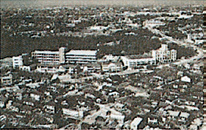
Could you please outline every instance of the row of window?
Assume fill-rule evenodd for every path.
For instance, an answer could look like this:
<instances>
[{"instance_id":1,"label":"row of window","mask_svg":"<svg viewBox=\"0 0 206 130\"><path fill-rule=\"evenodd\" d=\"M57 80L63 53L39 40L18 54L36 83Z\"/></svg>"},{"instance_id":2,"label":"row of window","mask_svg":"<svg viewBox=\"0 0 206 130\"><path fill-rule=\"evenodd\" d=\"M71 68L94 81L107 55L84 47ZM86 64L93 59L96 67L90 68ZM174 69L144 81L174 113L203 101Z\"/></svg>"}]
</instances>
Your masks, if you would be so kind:
<instances>
[{"instance_id":1,"label":"row of window","mask_svg":"<svg viewBox=\"0 0 206 130\"><path fill-rule=\"evenodd\" d=\"M140 62L129 62L130 67L132 65L144 64L151 63L155 63L155 61L149 61L145 62L144 61Z\"/></svg>"},{"instance_id":2,"label":"row of window","mask_svg":"<svg viewBox=\"0 0 206 130\"><path fill-rule=\"evenodd\" d=\"M96 55L76 55L70 54L66 54L66 58L67 56L76 57L96 57Z\"/></svg>"}]
</instances>

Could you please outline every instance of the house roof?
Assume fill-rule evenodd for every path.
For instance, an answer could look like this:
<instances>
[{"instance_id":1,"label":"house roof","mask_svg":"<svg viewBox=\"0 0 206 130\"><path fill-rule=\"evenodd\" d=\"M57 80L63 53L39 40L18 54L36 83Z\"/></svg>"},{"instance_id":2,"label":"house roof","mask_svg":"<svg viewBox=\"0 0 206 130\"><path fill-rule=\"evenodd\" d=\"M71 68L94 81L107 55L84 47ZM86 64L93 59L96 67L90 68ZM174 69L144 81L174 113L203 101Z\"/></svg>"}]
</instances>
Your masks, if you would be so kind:
<instances>
[{"instance_id":1,"label":"house roof","mask_svg":"<svg viewBox=\"0 0 206 130\"><path fill-rule=\"evenodd\" d=\"M126 56L130 59L139 59L152 58L152 56L148 55L128 55L130 56Z\"/></svg>"},{"instance_id":2,"label":"house roof","mask_svg":"<svg viewBox=\"0 0 206 130\"><path fill-rule=\"evenodd\" d=\"M169 115L174 116L178 117L176 116L178 116L180 112L176 111L168 111Z\"/></svg>"},{"instance_id":3,"label":"house roof","mask_svg":"<svg viewBox=\"0 0 206 130\"><path fill-rule=\"evenodd\" d=\"M142 120L142 118L138 117L137 117L130 123L132 124L139 125Z\"/></svg>"},{"instance_id":4,"label":"house roof","mask_svg":"<svg viewBox=\"0 0 206 130\"><path fill-rule=\"evenodd\" d=\"M181 81L186 82L191 82L191 79L187 76L185 76L181 78Z\"/></svg>"},{"instance_id":5,"label":"house roof","mask_svg":"<svg viewBox=\"0 0 206 130\"><path fill-rule=\"evenodd\" d=\"M188 118L190 114L185 112L181 112L180 117Z\"/></svg>"}]
</instances>

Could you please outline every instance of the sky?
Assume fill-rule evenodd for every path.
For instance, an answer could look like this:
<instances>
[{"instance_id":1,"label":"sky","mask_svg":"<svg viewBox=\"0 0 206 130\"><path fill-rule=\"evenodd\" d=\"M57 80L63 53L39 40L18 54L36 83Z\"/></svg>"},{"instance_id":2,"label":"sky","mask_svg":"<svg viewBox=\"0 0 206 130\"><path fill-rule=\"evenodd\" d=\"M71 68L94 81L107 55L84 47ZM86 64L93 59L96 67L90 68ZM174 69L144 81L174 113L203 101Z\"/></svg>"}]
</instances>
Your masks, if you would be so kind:
<instances>
[{"instance_id":1,"label":"sky","mask_svg":"<svg viewBox=\"0 0 206 130\"><path fill-rule=\"evenodd\" d=\"M157 5L186 5L191 4L202 5L204 4L204 0L1 0L1 8L19 8L36 7L40 8L47 7L59 6L57 7L65 6L84 5L117 5L122 6L127 5L138 6Z\"/></svg>"}]
</instances>

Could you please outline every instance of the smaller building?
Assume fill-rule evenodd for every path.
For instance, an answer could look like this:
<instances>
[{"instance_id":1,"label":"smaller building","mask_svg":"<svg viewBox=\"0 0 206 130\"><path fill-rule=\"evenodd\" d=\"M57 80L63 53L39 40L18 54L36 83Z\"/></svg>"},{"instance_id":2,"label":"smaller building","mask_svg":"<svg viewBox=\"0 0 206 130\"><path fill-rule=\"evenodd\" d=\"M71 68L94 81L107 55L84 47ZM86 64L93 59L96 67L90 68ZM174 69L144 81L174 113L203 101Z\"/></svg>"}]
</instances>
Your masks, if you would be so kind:
<instances>
[{"instance_id":1,"label":"smaller building","mask_svg":"<svg viewBox=\"0 0 206 130\"><path fill-rule=\"evenodd\" d=\"M7 86L12 85L12 75L10 74L7 76L5 76L1 77L1 85L3 86Z\"/></svg>"},{"instance_id":2,"label":"smaller building","mask_svg":"<svg viewBox=\"0 0 206 130\"><path fill-rule=\"evenodd\" d=\"M131 122L130 127L132 130L137 130L139 125L143 119L139 117L137 117Z\"/></svg>"},{"instance_id":3,"label":"smaller building","mask_svg":"<svg viewBox=\"0 0 206 130\"><path fill-rule=\"evenodd\" d=\"M166 44L162 44L161 48L160 48L157 50L152 50L152 56L157 62L164 63L168 62L175 61L177 57L177 51L173 49L171 50L168 49L168 45Z\"/></svg>"},{"instance_id":4,"label":"smaller building","mask_svg":"<svg viewBox=\"0 0 206 130\"><path fill-rule=\"evenodd\" d=\"M98 63L86 63L88 64L84 64L82 69L83 69L84 74L85 73L89 73L100 72L101 68L101 65Z\"/></svg>"},{"instance_id":5,"label":"smaller building","mask_svg":"<svg viewBox=\"0 0 206 130\"><path fill-rule=\"evenodd\" d=\"M74 118L82 118L83 116L83 111L79 111L71 110L66 108L62 108L63 114Z\"/></svg>"},{"instance_id":6,"label":"smaller building","mask_svg":"<svg viewBox=\"0 0 206 130\"><path fill-rule=\"evenodd\" d=\"M59 71L61 68L61 66L53 64L54 65L50 64L46 65L42 64L38 64L37 67L36 71L42 73L55 73L59 72Z\"/></svg>"},{"instance_id":7,"label":"smaller building","mask_svg":"<svg viewBox=\"0 0 206 130\"><path fill-rule=\"evenodd\" d=\"M181 77L181 81L184 82L186 82L190 83L191 81L191 79L187 76L183 76L185 77Z\"/></svg>"},{"instance_id":8,"label":"smaller building","mask_svg":"<svg viewBox=\"0 0 206 130\"><path fill-rule=\"evenodd\" d=\"M156 64L156 62L155 58L151 57L153 56L144 55L140 56L141 55L133 55L129 56L122 56L121 59L125 67L126 66L129 68L133 68L138 66L139 65L144 65L149 64L153 65L151 64Z\"/></svg>"},{"instance_id":9,"label":"smaller building","mask_svg":"<svg viewBox=\"0 0 206 130\"><path fill-rule=\"evenodd\" d=\"M101 66L103 72L118 72L122 70L122 63L118 62L116 63L102 63Z\"/></svg>"},{"instance_id":10,"label":"smaller building","mask_svg":"<svg viewBox=\"0 0 206 130\"><path fill-rule=\"evenodd\" d=\"M50 113L54 113L55 111L55 107L50 105L46 105L43 107L46 112Z\"/></svg>"},{"instance_id":11,"label":"smaller building","mask_svg":"<svg viewBox=\"0 0 206 130\"><path fill-rule=\"evenodd\" d=\"M20 66L19 69L23 71L27 71L30 72L31 70L30 66Z\"/></svg>"},{"instance_id":12,"label":"smaller building","mask_svg":"<svg viewBox=\"0 0 206 130\"><path fill-rule=\"evenodd\" d=\"M0 59L0 63L1 67L12 67L13 65L13 58L7 57L9 58Z\"/></svg>"},{"instance_id":13,"label":"smaller building","mask_svg":"<svg viewBox=\"0 0 206 130\"><path fill-rule=\"evenodd\" d=\"M18 68L22 66L23 64L23 60L22 56L13 56L12 58L13 68Z\"/></svg>"},{"instance_id":14,"label":"smaller building","mask_svg":"<svg viewBox=\"0 0 206 130\"><path fill-rule=\"evenodd\" d=\"M174 117L172 118L177 118L179 116L180 112L179 111L175 111L169 110L168 112L169 116Z\"/></svg>"}]
</instances>

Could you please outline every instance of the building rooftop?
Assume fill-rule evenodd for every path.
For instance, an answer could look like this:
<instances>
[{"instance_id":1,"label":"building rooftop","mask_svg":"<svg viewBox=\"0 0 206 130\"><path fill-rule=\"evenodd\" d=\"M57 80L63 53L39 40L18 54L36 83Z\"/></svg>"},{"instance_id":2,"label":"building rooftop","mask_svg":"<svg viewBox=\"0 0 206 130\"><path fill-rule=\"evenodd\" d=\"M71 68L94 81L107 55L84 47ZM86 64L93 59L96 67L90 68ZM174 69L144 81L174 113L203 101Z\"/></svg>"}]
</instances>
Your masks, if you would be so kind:
<instances>
[{"instance_id":1,"label":"building rooftop","mask_svg":"<svg viewBox=\"0 0 206 130\"><path fill-rule=\"evenodd\" d=\"M141 59L150 58L154 58L152 56L148 55L128 55L130 56L126 56L130 59Z\"/></svg>"},{"instance_id":2,"label":"building rooftop","mask_svg":"<svg viewBox=\"0 0 206 130\"><path fill-rule=\"evenodd\" d=\"M69 55L96 55L97 51L95 50L69 50L71 51L65 54Z\"/></svg>"},{"instance_id":3,"label":"building rooftop","mask_svg":"<svg viewBox=\"0 0 206 130\"><path fill-rule=\"evenodd\" d=\"M142 120L142 118L138 117L137 117L130 123L132 124L139 125L139 124Z\"/></svg>"},{"instance_id":4,"label":"building rooftop","mask_svg":"<svg viewBox=\"0 0 206 130\"><path fill-rule=\"evenodd\" d=\"M59 54L59 51L39 51L35 50L34 53L39 53L46 54L50 53L48 54Z\"/></svg>"},{"instance_id":5,"label":"building rooftop","mask_svg":"<svg viewBox=\"0 0 206 130\"><path fill-rule=\"evenodd\" d=\"M168 111L169 115L174 116L178 117L176 116L178 116L180 112L178 111L172 111L170 110Z\"/></svg>"}]
</instances>

